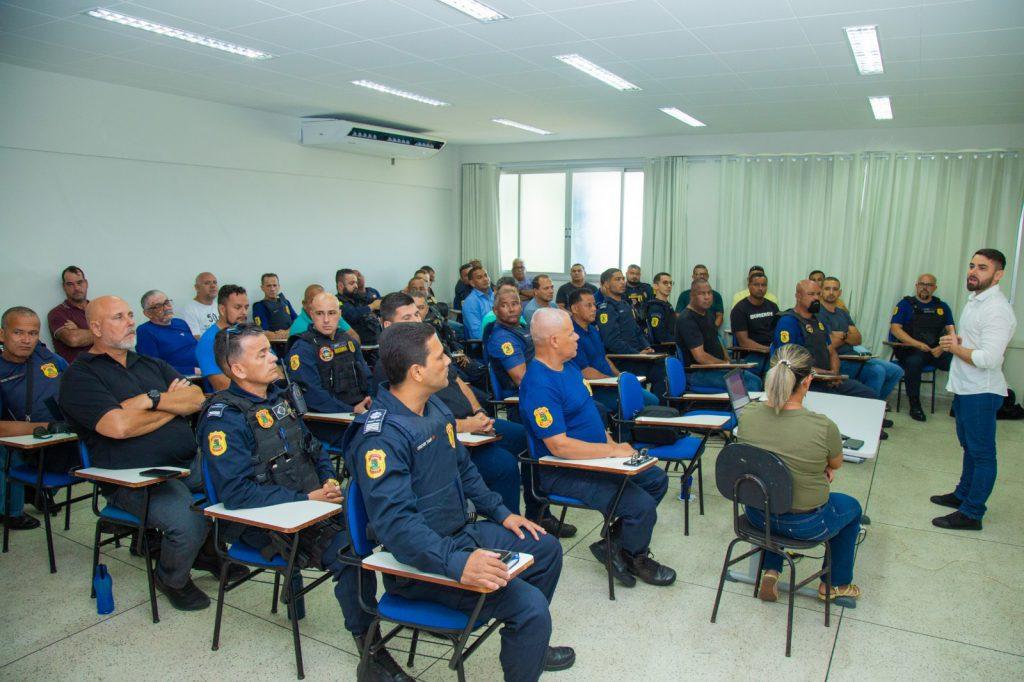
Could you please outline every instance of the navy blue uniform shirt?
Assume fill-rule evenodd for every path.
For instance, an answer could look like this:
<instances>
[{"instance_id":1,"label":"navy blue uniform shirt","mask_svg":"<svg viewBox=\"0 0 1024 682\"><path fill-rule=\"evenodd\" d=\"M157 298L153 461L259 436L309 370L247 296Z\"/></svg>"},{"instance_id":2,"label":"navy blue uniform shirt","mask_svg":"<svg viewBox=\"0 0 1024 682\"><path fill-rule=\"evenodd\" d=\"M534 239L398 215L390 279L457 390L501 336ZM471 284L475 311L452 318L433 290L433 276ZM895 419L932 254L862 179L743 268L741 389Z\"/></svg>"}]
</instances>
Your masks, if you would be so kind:
<instances>
[{"instance_id":1,"label":"navy blue uniform shirt","mask_svg":"<svg viewBox=\"0 0 1024 682\"><path fill-rule=\"evenodd\" d=\"M607 359L604 344L599 330L596 324L590 324L585 330L573 319L573 327L579 338L576 356L571 361L581 372L588 367L592 368L608 376L613 376L614 373Z\"/></svg>"},{"instance_id":2,"label":"navy blue uniform shirt","mask_svg":"<svg viewBox=\"0 0 1024 682\"><path fill-rule=\"evenodd\" d=\"M598 306L597 321L606 351L612 354L629 354L638 353L651 346L635 320L632 307L626 299L622 298L615 300L608 297Z\"/></svg>"},{"instance_id":3,"label":"navy blue uniform shirt","mask_svg":"<svg viewBox=\"0 0 1024 682\"><path fill-rule=\"evenodd\" d=\"M354 406L341 400L323 386L318 368L320 348L316 347L305 339L300 337L295 340L288 352L287 361L291 380L300 385L309 411L329 413L338 412L351 412ZM351 352L357 354L357 364L361 373L369 380L372 373L362 354L361 347L357 344L345 333L339 330L334 335L334 353Z\"/></svg>"},{"instance_id":4,"label":"navy blue uniform shirt","mask_svg":"<svg viewBox=\"0 0 1024 682\"><path fill-rule=\"evenodd\" d=\"M551 454L543 442L545 438L561 434L590 443L607 443L607 436L603 422L592 397L591 391L578 367L567 361L561 371L555 371L538 360L533 360L529 365L520 389L520 414L529 434L535 438L533 453L537 459Z\"/></svg>"},{"instance_id":5,"label":"navy blue uniform shirt","mask_svg":"<svg viewBox=\"0 0 1024 682\"><path fill-rule=\"evenodd\" d=\"M69 366L65 360L48 349L43 343L39 342L32 354L24 363L11 362L0 357L0 420L9 421L49 422L61 419L61 414L54 414L46 404L47 400L57 401L61 375ZM28 414L26 411L28 376L31 372L32 396Z\"/></svg>"}]
</instances>

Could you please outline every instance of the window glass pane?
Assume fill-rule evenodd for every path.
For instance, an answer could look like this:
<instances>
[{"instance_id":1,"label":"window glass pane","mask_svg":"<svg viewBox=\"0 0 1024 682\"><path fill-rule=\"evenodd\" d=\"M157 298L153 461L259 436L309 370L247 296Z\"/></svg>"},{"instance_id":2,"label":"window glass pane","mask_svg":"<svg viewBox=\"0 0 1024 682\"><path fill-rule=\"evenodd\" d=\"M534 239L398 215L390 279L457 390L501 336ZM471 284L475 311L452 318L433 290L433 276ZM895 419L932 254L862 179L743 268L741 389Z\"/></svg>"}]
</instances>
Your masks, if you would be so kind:
<instances>
[{"instance_id":1,"label":"window glass pane","mask_svg":"<svg viewBox=\"0 0 1024 682\"><path fill-rule=\"evenodd\" d=\"M634 263L639 264L641 259L642 244L644 171L626 171L623 189L622 234L622 259L621 266L624 270L630 264Z\"/></svg>"},{"instance_id":2,"label":"window glass pane","mask_svg":"<svg viewBox=\"0 0 1024 682\"><path fill-rule=\"evenodd\" d=\"M572 262L582 263L588 272L598 272L619 263L619 236L621 197L621 171L600 171L596 172L573 172L572 177Z\"/></svg>"},{"instance_id":3,"label":"window glass pane","mask_svg":"<svg viewBox=\"0 0 1024 682\"><path fill-rule=\"evenodd\" d=\"M524 260L529 271L559 273L564 272L565 234L565 173L529 173L520 175L521 194L520 199L520 255Z\"/></svg>"},{"instance_id":4,"label":"window glass pane","mask_svg":"<svg viewBox=\"0 0 1024 682\"><path fill-rule=\"evenodd\" d=\"M502 269L511 267L512 260L518 256L519 206L518 208L519 175L513 174L502 174L499 181L499 239L501 266ZM496 277L497 273L491 275Z\"/></svg>"}]
</instances>

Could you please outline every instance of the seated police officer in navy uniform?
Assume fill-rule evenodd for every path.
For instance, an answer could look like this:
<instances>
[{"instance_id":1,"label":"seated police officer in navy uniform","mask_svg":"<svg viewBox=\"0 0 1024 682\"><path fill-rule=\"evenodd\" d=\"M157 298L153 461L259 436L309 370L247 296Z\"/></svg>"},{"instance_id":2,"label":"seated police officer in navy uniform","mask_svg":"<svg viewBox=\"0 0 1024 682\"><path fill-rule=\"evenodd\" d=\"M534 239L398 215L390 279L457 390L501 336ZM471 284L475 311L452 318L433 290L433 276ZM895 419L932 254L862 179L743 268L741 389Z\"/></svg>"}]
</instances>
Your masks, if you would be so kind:
<instances>
[{"instance_id":1,"label":"seated police officer in navy uniform","mask_svg":"<svg viewBox=\"0 0 1024 682\"><path fill-rule=\"evenodd\" d=\"M600 279L604 300L598 304L598 325L606 351L611 354L652 354L656 352L636 322L629 302L624 296L626 281L621 271L615 267L602 272ZM617 364L622 371L626 371L639 375L645 375L651 386L651 392L658 396L665 395L665 370L663 361L646 361L626 359L618 359Z\"/></svg>"},{"instance_id":2,"label":"seated police officer in navy uniform","mask_svg":"<svg viewBox=\"0 0 1024 682\"><path fill-rule=\"evenodd\" d=\"M447 319L447 313L443 311L439 305L431 303L429 295L416 291L412 291L408 294L413 298L420 313L422 320L434 326L440 340L445 349L446 354L450 357L460 378L464 381L478 388L482 392L486 392L488 379L486 366L478 360L467 355L454 330Z\"/></svg>"},{"instance_id":3,"label":"seated police officer in navy uniform","mask_svg":"<svg viewBox=\"0 0 1024 682\"><path fill-rule=\"evenodd\" d=\"M358 335L360 343L364 345L374 345L378 343L378 338L381 328L380 322L375 313L380 304L379 294L375 298L376 291L365 290L360 294L357 271L343 267L336 272L337 299L342 304L341 313L347 323Z\"/></svg>"},{"instance_id":4,"label":"seated police officer in navy uniform","mask_svg":"<svg viewBox=\"0 0 1024 682\"><path fill-rule=\"evenodd\" d=\"M896 360L904 369L904 379L910 404L910 416L917 421L925 421L926 417L920 401L921 370L927 365L949 372L952 354L941 349L938 342L941 336L955 334L955 325L952 311L947 304L934 295L937 285L934 275L924 273L917 278L915 296L906 296L897 303L891 319L889 340L910 345L910 348L894 348Z\"/></svg>"},{"instance_id":5,"label":"seated police officer in navy uniform","mask_svg":"<svg viewBox=\"0 0 1024 682\"><path fill-rule=\"evenodd\" d=\"M526 369L527 363L534 358L534 346L528 330L520 321L522 307L517 290L505 289L495 295L494 303L495 323L487 327L484 332L485 357L491 365L500 384L501 392L506 396L516 394Z\"/></svg>"},{"instance_id":6,"label":"seated police officer in navy uniform","mask_svg":"<svg viewBox=\"0 0 1024 682\"><path fill-rule=\"evenodd\" d=\"M374 538L400 561L423 571L441 574L464 584L498 590L486 599L480 618L495 618L503 623L500 659L506 680L519 682L539 679L541 672L570 668L576 656L569 647L549 647L551 620L549 606L562 568L561 544L536 524L508 510L497 493L487 488L467 451L456 439L455 418L434 393L447 386L449 361L430 324L411 322L389 326L381 335L381 359L388 382L378 389L372 410L356 419L345 446L347 468L358 479ZM383 576L389 592L409 599L434 601L469 614L475 603L464 591L428 583ZM505 565L491 549L533 554L534 564L511 581ZM471 501L480 520L472 521L466 503Z\"/></svg>"},{"instance_id":7,"label":"seated police officer in navy uniform","mask_svg":"<svg viewBox=\"0 0 1024 682\"><path fill-rule=\"evenodd\" d=\"M645 300L641 306L641 316L644 322L648 339L653 346L674 342L674 327L677 313L669 300L673 287L672 276L666 272L659 272L654 278L653 296Z\"/></svg>"},{"instance_id":8,"label":"seated police officer in navy uniform","mask_svg":"<svg viewBox=\"0 0 1024 682\"><path fill-rule=\"evenodd\" d=\"M625 276L626 280L625 297L632 306L638 317L638 321L642 324L644 324L641 312L642 307L645 302L654 298L655 294L651 285L642 281L642 271L639 265L635 264L631 264L627 268Z\"/></svg>"},{"instance_id":9,"label":"seated police officer in navy uniform","mask_svg":"<svg viewBox=\"0 0 1024 682\"><path fill-rule=\"evenodd\" d=\"M63 420L56 402L62 374L69 364L39 341L40 319L31 308L16 306L6 310L0 320L0 342L4 343L0 358L0 436L32 435L38 427L51 432L67 432L70 428ZM5 505L3 468L6 457L10 457L12 466L36 463L36 457L45 457L44 467L47 472L64 473L78 463L78 448L74 442L37 450L35 457L23 457L17 450L0 448L0 521L7 523L12 530L25 530L39 527L39 520L23 512L24 488L22 484L11 480L10 496Z\"/></svg>"},{"instance_id":10,"label":"seated police officer in navy uniform","mask_svg":"<svg viewBox=\"0 0 1024 682\"><path fill-rule=\"evenodd\" d=\"M200 450L207 471L222 503L229 509L245 509L306 500L342 503L341 488L326 452L306 428L288 398L288 390L275 383L279 377L277 359L260 327L243 323L219 332L215 340L215 359L231 382L229 388L210 397L196 427ZM343 550L347 545L347 537L336 520L303 530L299 550L302 568L321 568L336 576L335 594L344 615L345 626L362 648L373 619L359 606L357 567L343 561ZM288 545L265 530L250 526L231 526L228 532L270 558L277 554L287 556ZM373 662L374 674L385 679L409 679L384 648ZM375 604L375 579L363 581L364 601Z\"/></svg>"},{"instance_id":11,"label":"seated police officer in navy uniform","mask_svg":"<svg viewBox=\"0 0 1024 682\"><path fill-rule=\"evenodd\" d=\"M290 379L301 387L308 411L326 413L347 412L362 413L368 409L372 401L370 397L371 372L362 354L360 345L338 329L340 314L337 299L326 291L315 296L309 306L312 324L304 333L295 338L288 352L287 369ZM346 427L323 423L309 425L316 436L331 446L339 446Z\"/></svg>"},{"instance_id":12,"label":"seated police officer in navy uniform","mask_svg":"<svg viewBox=\"0 0 1024 682\"><path fill-rule=\"evenodd\" d=\"M839 374L840 362L836 351L831 342L831 334L827 327L815 315L820 309L820 287L811 280L803 280L797 283L795 304L793 308L784 312L778 321L769 354L774 355L776 349L791 342L804 347L810 352L814 362L814 371L816 375ZM852 379L813 381L810 390L871 399L876 399L875 393L868 387L858 381Z\"/></svg>"},{"instance_id":13,"label":"seated police officer in navy uniform","mask_svg":"<svg viewBox=\"0 0 1024 682\"><path fill-rule=\"evenodd\" d=\"M288 340L289 330L297 315L293 306L282 293L278 276L274 273L264 273L261 277L261 289L265 295L264 299L255 303L252 308L254 323L264 329L270 339L276 341Z\"/></svg>"},{"instance_id":14,"label":"seated police officer in navy uniform","mask_svg":"<svg viewBox=\"0 0 1024 682\"><path fill-rule=\"evenodd\" d=\"M506 507L514 513L519 514L521 492L526 508L526 517L539 524L549 533L554 533L560 525L545 506L530 492L528 468L520 469L517 455L527 449L525 430L522 425L508 420L490 417L469 385L459 377L453 361L448 368L448 385L435 394L455 416L457 433L495 432L502 437L500 441L471 448L470 455L487 486L500 494ZM395 323L422 322L421 311L414 298L397 291L384 297L380 310L382 322L385 329ZM374 369L374 379L378 385L386 381L383 363L378 361ZM559 537L573 537L577 531L576 526L563 523Z\"/></svg>"},{"instance_id":15,"label":"seated police officer in navy uniform","mask_svg":"<svg viewBox=\"0 0 1024 682\"><path fill-rule=\"evenodd\" d=\"M606 431L580 371L571 361L577 350L578 339L568 314L562 310L542 309L531 320L531 330L537 344L537 357L530 363L520 390L520 409L534 442L533 453L538 459L547 455L579 460L609 457L631 458L635 450L627 443L616 443ZM629 478L616 508L618 517L611 529L612 570L618 581L629 588L636 584L636 576L652 585L669 585L675 581L676 572L652 559L649 547L657 515L657 506L667 492L668 479L664 470L655 466ZM540 484L545 491L583 500L590 507L608 512L618 494L622 480L620 476L560 467L540 467ZM596 558L605 565L610 542L606 539L594 543L589 547Z\"/></svg>"}]
</instances>

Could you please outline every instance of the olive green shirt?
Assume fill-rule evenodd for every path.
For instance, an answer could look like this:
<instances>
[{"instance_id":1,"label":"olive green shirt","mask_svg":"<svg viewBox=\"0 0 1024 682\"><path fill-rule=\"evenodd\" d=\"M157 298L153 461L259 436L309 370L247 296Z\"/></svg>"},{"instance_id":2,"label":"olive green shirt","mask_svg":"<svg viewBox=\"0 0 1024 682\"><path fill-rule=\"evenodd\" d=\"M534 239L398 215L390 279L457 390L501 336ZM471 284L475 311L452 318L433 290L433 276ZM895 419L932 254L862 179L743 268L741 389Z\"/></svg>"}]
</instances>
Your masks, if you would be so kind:
<instances>
[{"instance_id":1,"label":"olive green shirt","mask_svg":"<svg viewBox=\"0 0 1024 682\"><path fill-rule=\"evenodd\" d=\"M751 402L740 412L738 441L776 453L793 475L793 491L792 512L814 510L827 502L829 494L829 483L824 473L828 460L842 453L842 439L837 425L826 417L803 408L796 410L782 410L778 414L764 402Z\"/></svg>"}]
</instances>

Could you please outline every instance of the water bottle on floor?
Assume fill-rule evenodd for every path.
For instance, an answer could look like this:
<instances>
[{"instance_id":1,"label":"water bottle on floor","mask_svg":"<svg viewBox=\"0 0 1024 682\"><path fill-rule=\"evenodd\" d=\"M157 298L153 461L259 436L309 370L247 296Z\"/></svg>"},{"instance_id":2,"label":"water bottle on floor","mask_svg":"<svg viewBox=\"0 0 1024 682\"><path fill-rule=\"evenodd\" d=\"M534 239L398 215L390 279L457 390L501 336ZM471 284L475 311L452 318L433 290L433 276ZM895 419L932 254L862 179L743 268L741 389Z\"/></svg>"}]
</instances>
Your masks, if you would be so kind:
<instances>
[{"instance_id":1,"label":"water bottle on floor","mask_svg":"<svg viewBox=\"0 0 1024 682\"><path fill-rule=\"evenodd\" d=\"M97 613L101 615L106 615L112 613L115 607L112 589L112 579L105 564L98 564L93 580L93 585L96 596Z\"/></svg>"},{"instance_id":2,"label":"water bottle on floor","mask_svg":"<svg viewBox=\"0 0 1024 682\"><path fill-rule=\"evenodd\" d=\"M681 478L681 490L678 499L681 501L693 500L693 496L691 490L693 479L692 475L685 478Z\"/></svg>"}]
</instances>

